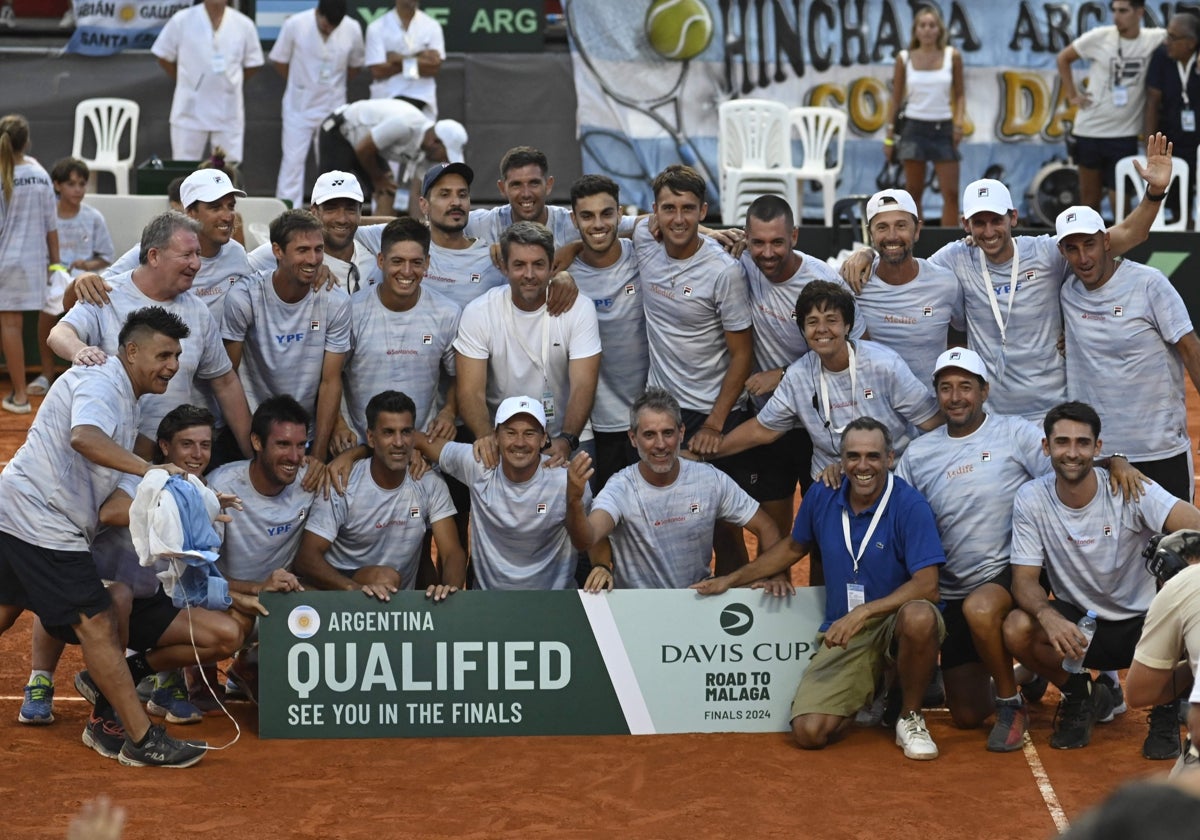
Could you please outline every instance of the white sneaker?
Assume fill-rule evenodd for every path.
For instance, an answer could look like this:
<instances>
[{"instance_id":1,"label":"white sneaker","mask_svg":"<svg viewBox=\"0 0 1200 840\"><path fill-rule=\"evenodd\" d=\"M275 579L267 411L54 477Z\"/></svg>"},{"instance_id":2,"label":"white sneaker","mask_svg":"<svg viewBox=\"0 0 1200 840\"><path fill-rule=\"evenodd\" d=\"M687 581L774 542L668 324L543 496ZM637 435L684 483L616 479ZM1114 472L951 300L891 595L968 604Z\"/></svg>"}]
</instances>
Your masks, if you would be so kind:
<instances>
[{"instance_id":1,"label":"white sneaker","mask_svg":"<svg viewBox=\"0 0 1200 840\"><path fill-rule=\"evenodd\" d=\"M902 747L907 758L918 760L932 760L938 756L938 750L927 729L923 716L920 712L914 711L898 719L896 726L896 744Z\"/></svg>"}]
</instances>

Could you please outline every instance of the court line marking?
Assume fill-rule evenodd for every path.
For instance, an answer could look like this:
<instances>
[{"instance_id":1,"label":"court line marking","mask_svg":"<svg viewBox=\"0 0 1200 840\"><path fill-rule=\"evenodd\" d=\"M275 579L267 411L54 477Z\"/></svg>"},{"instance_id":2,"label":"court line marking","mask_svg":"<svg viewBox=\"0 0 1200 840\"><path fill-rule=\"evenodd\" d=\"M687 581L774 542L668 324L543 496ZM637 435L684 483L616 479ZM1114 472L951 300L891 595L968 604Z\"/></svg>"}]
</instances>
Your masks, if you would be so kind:
<instances>
[{"instance_id":1,"label":"court line marking","mask_svg":"<svg viewBox=\"0 0 1200 840\"><path fill-rule=\"evenodd\" d=\"M1023 753L1035 780L1039 791L1047 807L1058 832L1064 832L1069 826L1069 822L1055 792L1028 731L1024 736Z\"/></svg>"}]
</instances>

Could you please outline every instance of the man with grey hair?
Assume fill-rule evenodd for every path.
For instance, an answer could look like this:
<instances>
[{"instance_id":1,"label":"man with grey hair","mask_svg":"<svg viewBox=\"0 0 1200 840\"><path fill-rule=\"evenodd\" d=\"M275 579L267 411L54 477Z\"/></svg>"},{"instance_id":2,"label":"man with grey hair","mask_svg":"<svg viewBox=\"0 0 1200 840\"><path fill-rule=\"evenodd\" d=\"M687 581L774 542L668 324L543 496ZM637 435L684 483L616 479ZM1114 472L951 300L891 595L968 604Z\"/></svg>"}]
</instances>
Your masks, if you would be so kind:
<instances>
[{"instance_id":1,"label":"man with grey hair","mask_svg":"<svg viewBox=\"0 0 1200 840\"><path fill-rule=\"evenodd\" d=\"M200 265L200 223L176 211L169 211L152 219L143 231L138 257L139 267L114 277L109 306L96 306L78 302L51 331L48 342L55 353L77 365L101 365L117 351L119 334L129 314L146 306L158 306L178 316L192 328L189 336L184 339L179 373L173 377L163 393L148 395L141 403L136 451L145 459L152 456L159 423L170 410L182 404L204 404L210 390L244 454L251 453L249 438L250 413L245 393L220 339L220 329L208 307L191 289Z\"/></svg>"},{"instance_id":2,"label":"man with grey hair","mask_svg":"<svg viewBox=\"0 0 1200 840\"><path fill-rule=\"evenodd\" d=\"M631 405L629 437L639 453L639 462L613 475L595 499L590 515L584 508L585 487L593 471L591 456L582 451L571 461L567 491L567 527L576 548L587 549L608 536L612 545L613 568L595 560L585 588L590 591L614 588L684 588L710 577L714 527L719 520L752 531L765 551L779 540L778 529L769 515L726 474L707 464L678 457L685 432L680 405L674 396L662 388L650 387Z\"/></svg>"},{"instance_id":3,"label":"man with grey hair","mask_svg":"<svg viewBox=\"0 0 1200 840\"><path fill-rule=\"evenodd\" d=\"M554 253L554 238L546 227L536 222L518 222L509 227L500 238L501 253L509 285L493 288L464 307L455 344L460 417L476 437L475 450L487 466L495 466L497 456L492 417L504 396L525 393L538 397L545 413L552 457L564 461L578 448L582 438L592 437L588 423L597 385L601 350L597 317L591 301L580 296L562 316L550 317L546 304Z\"/></svg>"}]
</instances>

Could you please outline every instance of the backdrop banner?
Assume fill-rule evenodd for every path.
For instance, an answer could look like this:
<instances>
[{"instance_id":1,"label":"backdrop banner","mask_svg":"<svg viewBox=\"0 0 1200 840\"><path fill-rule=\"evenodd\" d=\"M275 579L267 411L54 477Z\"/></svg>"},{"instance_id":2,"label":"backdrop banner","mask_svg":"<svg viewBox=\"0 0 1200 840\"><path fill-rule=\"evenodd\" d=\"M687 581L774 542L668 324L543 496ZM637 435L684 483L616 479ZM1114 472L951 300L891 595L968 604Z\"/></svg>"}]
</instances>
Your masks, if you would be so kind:
<instances>
[{"instance_id":1,"label":"backdrop banner","mask_svg":"<svg viewBox=\"0 0 1200 840\"><path fill-rule=\"evenodd\" d=\"M73 4L76 21L74 33L65 48L66 52L95 56L109 56L128 49L149 49L160 31L173 14L192 5L191 0L77 0Z\"/></svg>"},{"instance_id":2,"label":"backdrop banner","mask_svg":"<svg viewBox=\"0 0 1200 840\"><path fill-rule=\"evenodd\" d=\"M795 106L832 106L848 111L849 133L839 195L870 194L885 186L882 148L896 51L908 47L914 10L929 3L925 0L627 0L618 3L570 0L565 6L578 98L577 124L585 172L604 172L619 181L623 200L648 209L653 199L648 184L667 164L691 163L709 178L711 208L719 191L717 156L718 105L731 98L767 98ZM1066 160L1065 142L1075 110L1063 98L1054 56L1083 32L1112 22L1108 4L1086 0L998 3L933 0L947 22L951 43L963 53L968 122L962 146L960 185L982 177L1000 177L1020 204L1039 170L1057 158ZM1162 26L1174 9L1195 8L1195 3L1146 3L1145 26ZM925 216L934 219L940 211L940 197L926 189ZM808 216L820 215L821 197L806 185Z\"/></svg>"},{"instance_id":3,"label":"backdrop banner","mask_svg":"<svg viewBox=\"0 0 1200 840\"><path fill-rule=\"evenodd\" d=\"M782 731L788 728L790 704L801 675L815 651L814 642L823 614L824 588L800 588L792 599L778 599L745 589L706 599L686 590L625 590L597 596L581 592L462 592L436 605L417 592L400 592L385 604L355 592L265 593L261 599L271 614L260 621L260 736L266 738L363 738L486 735L577 735Z\"/></svg>"}]
</instances>

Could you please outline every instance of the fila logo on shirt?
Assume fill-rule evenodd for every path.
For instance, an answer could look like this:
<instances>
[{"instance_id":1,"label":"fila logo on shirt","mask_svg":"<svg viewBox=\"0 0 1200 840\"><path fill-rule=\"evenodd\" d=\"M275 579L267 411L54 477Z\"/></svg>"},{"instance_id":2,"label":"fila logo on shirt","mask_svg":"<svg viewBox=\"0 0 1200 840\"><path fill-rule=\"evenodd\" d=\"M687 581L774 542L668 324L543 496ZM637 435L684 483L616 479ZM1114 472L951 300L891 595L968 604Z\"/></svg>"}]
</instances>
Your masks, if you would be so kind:
<instances>
[{"instance_id":1,"label":"fila logo on shirt","mask_svg":"<svg viewBox=\"0 0 1200 840\"><path fill-rule=\"evenodd\" d=\"M690 514L695 515L700 514L701 507L699 503L693 502L689 504L689 510Z\"/></svg>"},{"instance_id":2,"label":"fila logo on shirt","mask_svg":"<svg viewBox=\"0 0 1200 840\"><path fill-rule=\"evenodd\" d=\"M477 273L472 273L470 277L470 282L477 284L481 282L481 275Z\"/></svg>"},{"instance_id":3,"label":"fila logo on shirt","mask_svg":"<svg viewBox=\"0 0 1200 840\"><path fill-rule=\"evenodd\" d=\"M536 513L539 515L543 515L547 512L548 506L546 503L538 503L536 506Z\"/></svg>"},{"instance_id":4,"label":"fila logo on shirt","mask_svg":"<svg viewBox=\"0 0 1200 840\"><path fill-rule=\"evenodd\" d=\"M933 306L925 306L923 309L923 317L931 317L933 314Z\"/></svg>"},{"instance_id":5,"label":"fila logo on shirt","mask_svg":"<svg viewBox=\"0 0 1200 840\"><path fill-rule=\"evenodd\" d=\"M981 453L980 462L990 462L991 458L991 454L990 451L985 451Z\"/></svg>"},{"instance_id":6,"label":"fila logo on shirt","mask_svg":"<svg viewBox=\"0 0 1200 840\"><path fill-rule=\"evenodd\" d=\"M415 519L420 518L420 514L421 515L419 506L411 506L409 512L410 518Z\"/></svg>"},{"instance_id":7,"label":"fila logo on shirt","mask_svg":"<svg viewBox=\"0 0 1200 840\"><path fill-rule=\"evenodd\" d=\"M310 331L320 331L320 324L319 320L312 320L310 323Z\"/></svg>"},{"instance_id":8,"label":"fila logo on shirt","mask_svg":"<svg viewBox=\"0 0 1200 840\"><path fill-rule=\"evenodd\" d=\"M1123 316L1123 306L1119 305L1114 305L1112 311L1113 317L1119 317Z\"/></svg>"},{"instance_id":9,"label":"fila logo on shirt","mask_svg":"<svg viewBox=\"0 0 1200 840\"><path fill-rule=\"evenodd\" d=\"M690 286L683 286L683 297L691 297L693 293L693 288Z\"/></svg>"},{"instance_id":10,"label":"fila logo on shirt","mask_svg":"<svg viewBox=\"0 0 1200 840\"><path fill-rule=\"evenodd\" d=\"M626 296L631 296L635 294L636 288L634 284L626 284L624 288L624 292Z\"/></svg>"},{"instance_id":11,"label":"fila logo on shirt","mask_svg":"<svg viewBox=\"0 0 1200 840\"><path fill-rule=\"evenodd\" d=\"M432 335L428 334L424 334L422 337L422 345L432 345Z\"/></svg>"},{"instance_id":12,"label":"fila logo on shirt","mask_svg":"<svg viewBox=\"0 0 1200 840\"><path fill-rule=\"evenodd\" d=\"M1110 525L1106 525L1102 527L1102 532L1105 537L1111 537L1113 530Z\"/></svg>"},{"instance_id":13,"label":"fila logo on shirt","mask_svg":"<svg viewBox=\"0 0 1200 840\"><path fill-rule=\"evenodd\" d=\"M874 398L874 394L873 389L869 388L864 388L863 393L864 399L870 400Z\"/></svg>"}]
</instances>

